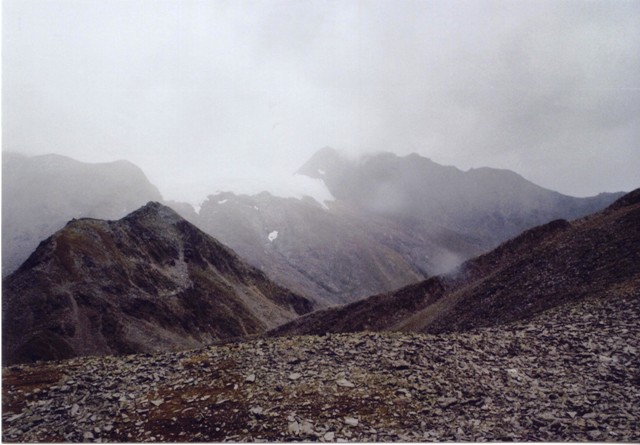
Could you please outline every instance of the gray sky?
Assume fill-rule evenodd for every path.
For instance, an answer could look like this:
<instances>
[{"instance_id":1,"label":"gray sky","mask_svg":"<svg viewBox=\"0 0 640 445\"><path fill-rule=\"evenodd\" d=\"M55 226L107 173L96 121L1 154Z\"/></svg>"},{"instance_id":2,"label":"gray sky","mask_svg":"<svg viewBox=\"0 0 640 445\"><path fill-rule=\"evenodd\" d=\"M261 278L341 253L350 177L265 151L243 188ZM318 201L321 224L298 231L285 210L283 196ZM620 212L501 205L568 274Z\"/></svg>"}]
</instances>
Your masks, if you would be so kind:
<instances>
[{"instance_id":1,"label":"gray sky","mask_svg":"<svg viewBox=\"0 0 640 445\"><path fill-rule=\"evenodd\" d=\"M348 1L213 1L107 0L49 1L5 0L3 4L3 149L31 154L59 153L85 161L130 160L143 168L165 197L195 202L217 189L242 189L241 183L281 183L318 149L326 145L355 154L371 151L417 152L438 162L463 168L486 166L508 168L545 187L578 196L640 187L640 1Z\"/></svg>"}]
</instances>

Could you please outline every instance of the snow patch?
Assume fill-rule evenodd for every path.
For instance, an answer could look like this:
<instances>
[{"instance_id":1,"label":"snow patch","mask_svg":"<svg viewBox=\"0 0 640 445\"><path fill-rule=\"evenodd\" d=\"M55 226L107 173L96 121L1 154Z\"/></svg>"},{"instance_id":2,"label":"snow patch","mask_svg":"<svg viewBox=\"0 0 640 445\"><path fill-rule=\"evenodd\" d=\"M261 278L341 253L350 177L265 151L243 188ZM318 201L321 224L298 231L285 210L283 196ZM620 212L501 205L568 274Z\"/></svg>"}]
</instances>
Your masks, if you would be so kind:
<instances>
[{"instance_id":1,"label":"snow patch","mask_svg":"<svg viewBox=\"0 0 640 445\"><path fill-rule=\"evenodd\" d=\"M268 234L268 239L271 243L272 242L278 237L278 232L276 229Z\"/></svg>"},{"instance_id":2,"label":"snow patch","mask_svg":"<svg viewBox=\"0 0 640 445\"><path fill-rule=\"evenodd\" d=\"M318 169L317 172L321 175L325 175L326 173L324 170L320 169Z\"/></svg>"},{"instance_id":3,"label":"snow patch","mask_svg":"<svg viewBox=\"0 0 640 445\"><path fill-rule=\"evenodd\" d=\"M228 200L229 199L224 199L219 201L218 200L218 204L223 204L227 202Z\"/></svg>"}]
</instances>

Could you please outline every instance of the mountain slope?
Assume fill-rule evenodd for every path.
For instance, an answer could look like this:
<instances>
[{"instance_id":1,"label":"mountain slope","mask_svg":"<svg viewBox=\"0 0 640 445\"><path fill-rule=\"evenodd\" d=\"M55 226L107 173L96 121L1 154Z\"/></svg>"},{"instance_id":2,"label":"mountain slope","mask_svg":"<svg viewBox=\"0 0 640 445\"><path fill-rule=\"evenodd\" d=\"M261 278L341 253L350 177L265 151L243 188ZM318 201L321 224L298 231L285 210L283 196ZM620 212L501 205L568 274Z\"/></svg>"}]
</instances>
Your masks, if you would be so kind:
<instances>
[{"instance_id":1,"label":"mountain slope","mask_svg":"<svg viewBox=\"0 0 640 445\"><path fill-rule=\"evenodd\" d=\"M222 338L256 334L311 310L313 306L308 300L274 284L264 274L240 260L233 252L186 221L169 208L152 202L118 221L106 221L91 219L75 220L40 244L38 248L18 270L3 281L3 356L10 362L56 359L80 355L133 353L191 348Z\"/></svg>"},{"instance_id":2,"label":"mountain slope","mask_svg":"<svg viewBox=\"0 0 640 445\"><path fill-rule=\"evenodd\" d=\"M384 218L363 215L338 202L331 203L327 210L311 199L303 200L275 197L267 193L251 196L222 193L211 197L201 206L199 225L205 231L234 249L241 256L263 270L274 280L326 304L349 302L383 290L391 290L424 279L430 271L442 266L453 256L464 257L472 253L480 253L479 249L443 229L433 233L430 238L421 238L418 230L401 226ZM428 259L423 252L429 252Z\"/></svg>"},{"instance_id":3,"label":"mountain slope","mask_svg":"<svg viewBox=\"0 0 640 445\"><path fill-rule=\"evenodd\" d=\"M13 271L23 262L42 240L61 228L72 218L87 217L107 219L118 219L148 202L162 200L159 191L147 179L141 169L127 161L94 164L84 163L59 155L48 155L29 157L13 153L2 153L2 211L2 272L4 276Z\"/></svg>"},{"instance_id":4,"label":"mountain slope","mask_svg":"<svg viewBox=\"0 0 640 445\"><path fill-rule=\"evenodd\" d=\"M324 310L307 315L275 329L271 334L280 335L333 332L350 332L362 330L400 330L435 333L466 330L503 324L527 318L556 306L590 297L609 298L630 294L640 298L640 189L624 196L602 212L571 222L559 220L529 230L488 253L463 264L457 273L435 278L390 293L372 297L343 307Z\"/></svg>"}]
</instances>

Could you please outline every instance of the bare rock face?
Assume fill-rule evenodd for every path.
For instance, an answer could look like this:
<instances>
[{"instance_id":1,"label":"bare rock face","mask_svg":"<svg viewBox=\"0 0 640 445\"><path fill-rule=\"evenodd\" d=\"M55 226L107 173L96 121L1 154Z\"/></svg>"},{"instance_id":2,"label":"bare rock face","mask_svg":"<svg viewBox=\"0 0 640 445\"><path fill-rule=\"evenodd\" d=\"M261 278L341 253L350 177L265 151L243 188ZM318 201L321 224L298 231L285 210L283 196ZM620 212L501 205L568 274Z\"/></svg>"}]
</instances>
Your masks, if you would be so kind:
<instances>
[{"instance_id":1,"label":"bare rock face","mask_svg":"<svg viewBox=\"0 0 640 445\"><path fill-rule=\"evenodd\" d=\"M366 330L396 330L435 333L460 331L505 324L530 317L551 308L589 297L610 298L629 292L639 293L640 285L640 202L638 189L623 197L602 212L574 221L556 220L525 232L488 253L466 262L455 273L433 278L390 293L382 294L341 307L332 308L312 313L272 330L271 335L316 334L331 332L352 332Z\"/></svg>"},{"instance_id":2,"label":"bare rock face","mask_svg":"<svg viewBox=\"0 0 640 445\"><path fill-rule=\"evenodd\" d=\"M56 359L78 356L160 351L193 348L219 339L257 334L311 310L312 302L273 283L261 272L243 262L230 250L186 221L168 207L152 202L118 221L88 219L74 220L43 242L24 264L3 282L3 352L6 363Z\"/></svg>"}]
</instances>

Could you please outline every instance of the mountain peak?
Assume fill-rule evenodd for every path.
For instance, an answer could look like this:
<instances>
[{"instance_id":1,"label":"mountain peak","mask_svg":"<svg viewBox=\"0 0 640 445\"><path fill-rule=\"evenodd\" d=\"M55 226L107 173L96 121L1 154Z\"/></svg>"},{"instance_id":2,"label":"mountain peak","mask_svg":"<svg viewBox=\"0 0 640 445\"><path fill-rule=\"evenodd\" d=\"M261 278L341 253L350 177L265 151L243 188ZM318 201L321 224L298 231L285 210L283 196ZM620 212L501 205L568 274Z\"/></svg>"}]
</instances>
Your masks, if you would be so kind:
<instances>
[{"instance_id":1,"label":"mountain peak","mask_svg":"<svg viewBox=\"0 0 640 445\"><path fill-rule=\"evenodd\" d=\"M226 338L257 334L311 310L313 305L309 300L273 283L260 271L241 260L235 253L182 218L171 209L155 201L150 201L140 209L117 221L83 219L65 227L43 242L22 266L3 281L3 359L12 362L58 359L86 355L120 354L188 349Z\"/></svg>"},{"instance_id":2,"label":"mountain peak","mask_svg":"<svg viewBox=\"0 0 640 445\"><path fill-rule=\"evenodd\" d=\"M156 201L149 201L148 203L126 216L125 219L130 220L140 220L155 219L159 222L161 221L170 224L174 224L184 219L181 216L171 208Z\"/></svg>"},{"instance_id":3,"label":"mountain peak","mask_svg":"<svg viewBox=\"0 0 640 445\"><path fill-rule=\"evenodd\" d=\"M346 158L336 150L330 147L326 146L319 150L304 164L300 167L296 173L305 175L314 178L324 179L325 175L329 174L334 175L342 172L348 162Z\"/></svg>"}]
</instances>

